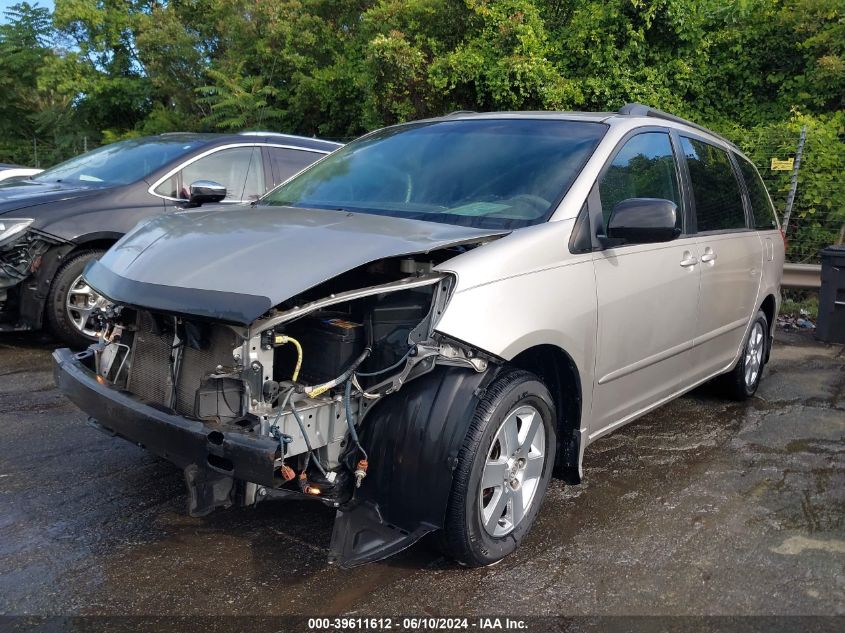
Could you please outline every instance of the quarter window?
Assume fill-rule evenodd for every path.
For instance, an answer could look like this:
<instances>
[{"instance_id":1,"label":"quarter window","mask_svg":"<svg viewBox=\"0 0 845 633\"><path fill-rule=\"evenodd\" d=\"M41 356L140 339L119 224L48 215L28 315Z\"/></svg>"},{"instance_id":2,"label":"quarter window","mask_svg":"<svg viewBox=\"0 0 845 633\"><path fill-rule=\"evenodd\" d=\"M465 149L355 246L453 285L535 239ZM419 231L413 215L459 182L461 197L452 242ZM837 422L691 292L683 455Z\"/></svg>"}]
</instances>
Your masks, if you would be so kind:
<instances>
[{"instance_id":1,"label":"quarter window","mask_svg":"<svg viewBox=\"0 0 845 633\"><path fill-rule=\"evenodd\" d=\"M260 147L236 147L215 152L191 163L162 183L155 191L164 196L186 200L189 196L189 188L192 183L199 180L210 180L224 185L227 190L226 202L235 202L258 199L265 191L265 187Z\"/></svg>"},{"instance_id":2,"label":"quarter window","mask_svg":"<svg viewBox=\"0 0 845 633\"><path fill-rule=\"evenodd\" d=\"M739 229L746 228L746 220L738 182L726 151L708 143L681 136L681 143L688 165L696 213L697 228L699 232Z\"/></svg>"},{"instance_id":3,"label":"quarter window","mask_svg":"<svg viewBox=\"0 0 845 633\"><path fill-rule=\"evenodd\" d=\"M778 227L774 210L762 179L754 167L744 158L736 157L747 188L751 205L755 229L774 229Z\"/></svg>"},{"instance_id":4,"label":"quarter window","mask_svg":"<svg viewBox=\"0 0 845 633\"><path fill-rule=\"evenodd\" d=\"M658 198L670 200L680 207L680 199L677 174L669 133L659 132L648 132L636 135L629 140L616 155L599 183L599 188L604 222L606 226L615 205L624 200L631 198ZM682 229L682 214L679 210L677 218L677 227Z\"/></svg>"}]
</instances>

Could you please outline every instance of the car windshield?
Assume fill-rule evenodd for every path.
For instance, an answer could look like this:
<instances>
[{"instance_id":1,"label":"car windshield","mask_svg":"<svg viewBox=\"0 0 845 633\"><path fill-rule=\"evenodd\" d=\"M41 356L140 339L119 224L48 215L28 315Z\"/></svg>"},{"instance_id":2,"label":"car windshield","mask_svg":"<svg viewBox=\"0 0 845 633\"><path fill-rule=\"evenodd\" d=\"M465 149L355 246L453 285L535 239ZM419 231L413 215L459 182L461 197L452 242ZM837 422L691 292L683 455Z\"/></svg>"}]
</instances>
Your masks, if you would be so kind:
<instances>
[{"instance_id":1,"label":"car windshield","mask_svg":"<svg viewBox=\"0 0 845 633\"><path fill-rule=\"evenodd\" d=\"M270 205L342 210L488 228L517 228L545 221L568 189L606 131L604 123L549 119L493 118L424 122L384 129L348 144L265 196L260 203Z\"/></svg>"},{"instance_id":2,"label":"car windshield","mask_svg":"<svg viewBox=\"0 0 845 633\"><path fill-rule=\"evenodd\" d=\"M207 142L201 139L180 139L163 137L159 138L134 139L112 143L76 157L38 174L32 179L39 182L57 182L99 186L128 184L142 179L169 162L182 156Z\"/></svg>"}]
</instances>

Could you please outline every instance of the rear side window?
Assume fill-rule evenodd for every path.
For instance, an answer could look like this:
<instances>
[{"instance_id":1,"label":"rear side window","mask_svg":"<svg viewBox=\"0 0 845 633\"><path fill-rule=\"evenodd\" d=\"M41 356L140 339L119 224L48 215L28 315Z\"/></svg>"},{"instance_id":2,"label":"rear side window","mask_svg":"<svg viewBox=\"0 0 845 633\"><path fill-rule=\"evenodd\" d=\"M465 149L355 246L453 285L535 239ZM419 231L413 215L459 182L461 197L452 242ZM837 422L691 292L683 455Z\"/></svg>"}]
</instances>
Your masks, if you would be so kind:
<instances>
[{"instance_id":1,"label":"rear side window","mask_svg":"<svg viewBox=\"0 0 845 633\"><path fill-rule=\"evenodd\" d=\"M599 182L599 190L605 227L615 205L624 200L631 198L660 198L670 200L680 207L680 198L676 168L669 134L660 132L649 132L639 134L629 139L613 159ZM678 227L681 228L682 216L679 209L678 216Z\"/></svg>"},{"instance_id":2,"label":"rear side window","mask_svg":"<svg viewBox=\"0 0 845 633\"><path fill-rule=\"evenodd\" d=\"M308 151L273 147L268 148L272 170L273 186L280 184L317 160L323 156L322 154Z\"/></svg>"},{"instance_id":3,"label":"rear side window","mask_svg":"<svg viewBox=\"0 0 845 633\"><path fill-rule=\"evenodd\" d=\"M754 227L758 229L774 229L778 227L774 209L772 205L764 184L756 169L744 158L737 156L737 161L747 188L753 215Z\"/></svg>"},{"instance_id":4,"label":"rear side window","mask_svg":"<svg viewBox=\"0 0 845 633\"><path fill-rule=\"evenodd\" d=\"M703 232L746 228L746 220L739 185L727 152L720 148L705 142L681 136L682 148L688 164L697 220L697 231Z\"/></svg>"}]
</instances>

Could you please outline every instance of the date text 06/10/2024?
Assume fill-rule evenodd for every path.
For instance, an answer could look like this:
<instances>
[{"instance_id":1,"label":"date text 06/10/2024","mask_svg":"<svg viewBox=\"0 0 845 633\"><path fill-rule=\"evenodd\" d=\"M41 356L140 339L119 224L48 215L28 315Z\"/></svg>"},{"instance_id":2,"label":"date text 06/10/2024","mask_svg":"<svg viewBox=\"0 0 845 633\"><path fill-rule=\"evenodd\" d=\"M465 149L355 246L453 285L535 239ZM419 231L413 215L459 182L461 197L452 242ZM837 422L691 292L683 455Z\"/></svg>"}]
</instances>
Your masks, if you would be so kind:
<instances>
[{"instance_id":1,"label":"date text 06/10/2024","mask_svg":"<svg viewBox=\"0 0 845 633\"><path fill-rule=\"evenodd\" d=\"M331 630L335 631L356 630L465 630L473 629L484 630L524 630L528 629L526 621L517 618L503 617L483 617L479 619L438 617L406 617L402 618L366 617L343 617L341 618L309 618L308 625L309 630Z\"/></svg>"}]
</instances>

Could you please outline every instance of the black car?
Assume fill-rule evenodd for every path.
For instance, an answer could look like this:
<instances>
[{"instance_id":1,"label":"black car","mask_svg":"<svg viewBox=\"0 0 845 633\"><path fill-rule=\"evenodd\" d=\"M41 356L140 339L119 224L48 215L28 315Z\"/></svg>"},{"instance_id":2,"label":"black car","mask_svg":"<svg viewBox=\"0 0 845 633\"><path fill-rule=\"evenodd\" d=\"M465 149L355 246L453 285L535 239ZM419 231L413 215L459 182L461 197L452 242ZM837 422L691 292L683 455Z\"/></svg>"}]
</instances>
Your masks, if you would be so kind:
<instances>
[{"instance_id":1,"label":"black car","mask_svg":"<svg viewBox=\"0 0 845 633\"><path fill-rule=\"evenodd\" d=\"M91 313L106 302L82 280L83 269L90 260L98 258L141 219L205 202L248 203L341 145L323 140L263 132L246 132L232 135L176 133L122 141L98 148L25 180L0 185L0 331L41 329L45 322L56 336L73 346L84 346L96 335Z\"/></svg>"}]
</instances>

